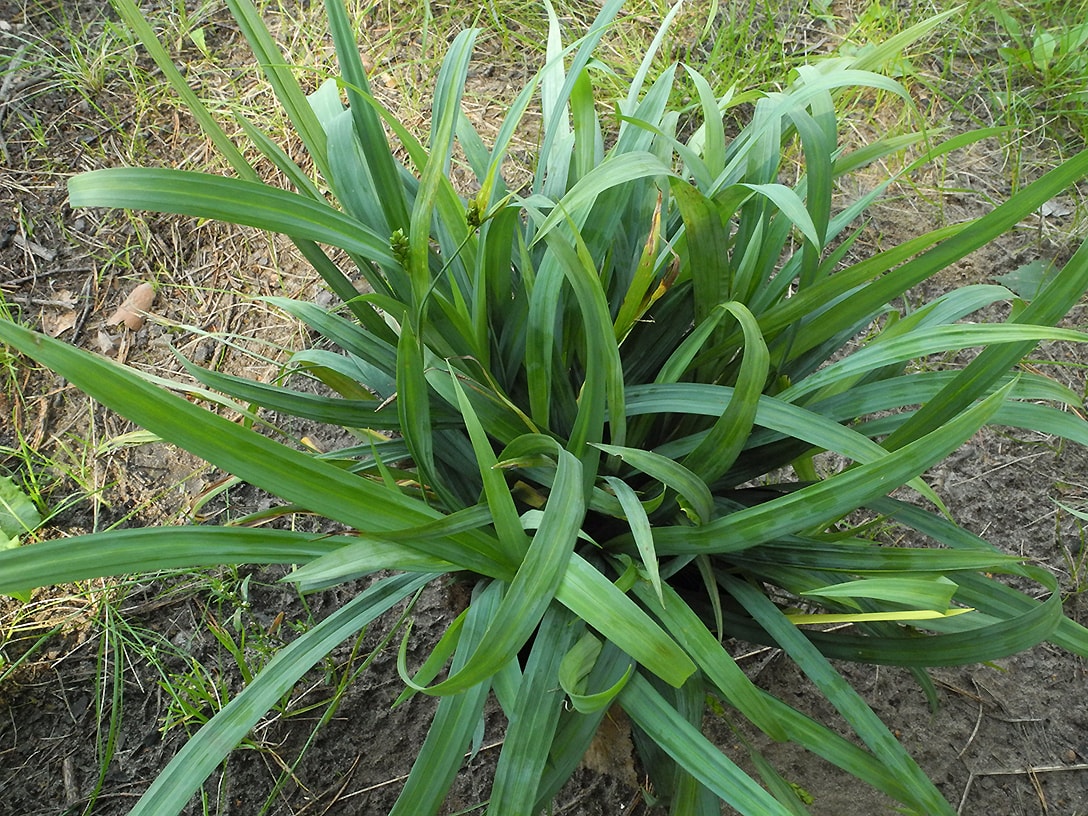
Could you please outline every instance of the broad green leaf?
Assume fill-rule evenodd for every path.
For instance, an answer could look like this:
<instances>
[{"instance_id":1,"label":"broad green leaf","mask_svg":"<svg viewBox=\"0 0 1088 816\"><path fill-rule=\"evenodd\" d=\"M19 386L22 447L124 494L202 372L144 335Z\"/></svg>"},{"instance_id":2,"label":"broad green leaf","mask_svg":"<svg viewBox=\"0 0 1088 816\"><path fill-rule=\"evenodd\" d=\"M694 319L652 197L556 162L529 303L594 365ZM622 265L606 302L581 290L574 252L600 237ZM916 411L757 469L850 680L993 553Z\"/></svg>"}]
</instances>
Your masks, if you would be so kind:
<instances>
[{"instance_id":1,"label":"broad green leaf","mask_svg":"<svg viewBox=\"0 0 1088 816\"><path fill-rule=\"evenodd\" d=\"M402 419L390 411L378 411L379 404L372 399L368 400L337 399L293 390L280 385L264 384L244 378L205 369L182 360L186 370L203 384L236 398L257 404L263 408L336 426L382 430L400 430ZM437 426L442 427L443 422L436 422Z\"/></svg>"},{"instance_id":2,"label":"broad green leaf","mask_svg":"<svg viewBox=\"0 0 1088 816\"><path fill-rule=\"evenodd\" d=\"M677 177L670 180L670 190L677 203L685 228L686 246L690 257L688 264L694 289L694 321L697 326L704 326L715 308L729 299L733 290L732 273L729 264L729 231L723 219L732 215L727 209Z\"/></svg>"},{"instance_id":3,"label":"broad green leaf","mask_svg":"<svg viewBox=\"0 0 1088 816\"><path fill-rule=\"evenodd\" d=\"M428 555L397 542L366 537L341 537L351 543L343 543L329 553L318 556L286 576L283 580L293 583L303 592L311 592L370 575L381 570L439 573L455 571L455 566L441 559ZM259 552L254 557L264 560Z\"/></svg>"},{"instance_id":4,"label":"broad green leaf","mask_svg":"<svg viewBox=\"0 0 1088 816\"><path fill-rule=\"evenodd\" d=\"M82 536L76 546L70 539L54 540L0 553L0 593L10 594L13 589L48 586L107 576L232 564L303 564L352 544L356 539L346 536L324 536L307 533L259 528L203 526L179 526L175 527L116 530Z\"/></svg>"},{"instance_id":5,"label":"broad green leaf","mask_svg":"<svg viewBox=\"0 0 1088 816\"><path fill-rule=\"evenodd\" d=\"M563 656L558 669L558 682L569 698L574 710L584 714L589 714L607 709L628 680L634 667L630 666L623 676L609 687L600 691L591 692L587 690L587 679L592 672L602 652L603 643L591 633L586 632Z\"/></svg>"},{"instance_id":6,"label":"broad green leaf","mask_svg":"<svg viewBox=\"0 0 1088 816\"><path fill-rule=\"evenodd\" d=\"M456 232L455 246L467 233L463 206L455 205L460 211L459 217L449 218L449 209L443 210L452 191L447 175L451 156L454 133L476 32L468 29L458 34L446 55L438 78L433 102L429 154L412 208L408 237L409 253L409 273L415 310L421 309L432 280L430 268L432 224L437 213L444 231Z\"/></svg>"},{"instance_id":7,"label":"broad green leaf","mask_svg":"<svg viewBox=\"0 0 1088 816\"><path fill-rule=\"evenodd\" d=\"M587 468L586 477L591 479L595 456L587 456L584 445L599 442L603 437L603 421L607 416L611 439L617 444L623 444L626 432L622 362L606 300L597 274L580 235L575 232L575 250L571 251L566 242L554 236L548 240L549 249L558 260L565 276L574 292L582 318L586 347L586 370L579 397L578 411L567 448L584 461Z\"/></svg>"},{"instance_id":8,"label":"broad green leaf","mask_svg":"<svg viewBox=\"0 0 1088 816\"><path fill-rule=\"evenodd\" d=\"M679 687L697 668L687 655L644 611L622 592L597 569L576 554L571 558L564 580L554 597L602 635L633 658L646 669L674 687Z\"/></svg>"},{"instance_id":9,"label":"broad green leaf","mask_svg":"<svg viewBox=\"0 0 1088 816\"><path fill-rule=\"evenodd\" d=\"M917 609L930 610L943 613L949 610L952 598L957 589L957 584L943 576L914 576L900 574L893 577L864 579L833 584L800 593L804 596L839 599L865 598L888 601Z\"/></svg>"},{"instance_id":10,"label":"broad green leaf","mask_svg":"<svg viewBox=\"0 0 1088 816\"><path fill-rule=\"evenodd\" d=\"M903 523L945 545L960 550L995 553L997 549L987 541L944 518L899 500L885 497L870 504L873 509ZM1036 599L994 580L969 572L957 574L962 600L984 612L1003 618L1013 617L1035 609L1044 604L1052 604L1058 596L1055 585L1047 587L1052 596L1042 603ZM1088 629L1068 618L1057 614L1057 628L1047 636L1051 641L1076 654L1088 657ZM1036 581L1041 573L1035 572Z\"/></svg>"},{"instance_id":11,"label":"broad green leaf","mask_svg":"<svg viewBox=\"0 0 1088 816\"><path fill-rule=\"evenodd\" d=\"M710 631L690 606L671 586L666 585L660 598L652 597L643 584L636 584L635 593L663 623L669 632L676 637L706 675L735 707L767 734L780 741L787 739L787 734L766 703L765 696L747 677L718 639Z\"/></svg>"},{"instance_id":12,"label":"broad green leaf","mask_svg":"<svg viewBox=\"0 0 1088 816\"><path fill-rule=\"evenodd\" d=\"M1062 620L1061 601L1053 576L1038 570L1031 575L1050 594L1044 602L1033 602L1020 593L1006 594L997 589L1001 584L972 573L957 575L959 600L975 611L923 619L911 617L917 625L907 630L881 630L885 635L859 634L806 630L804 635L827 658L873 664L923 668L974 664L999 659L1031 648L1056 635ZM726 611L726 624L736 636L755 642L777 645L777 635L741 616ZM916 630L923 628L938 633L921 636Z\"/></svg>"},{"instance_id":13,"label":"broad green leaf","mask_svg":"<svg viewBox=\"0 0 1088 816\"><path fill-rule=\"evenodd\" d=\"M11 476L0 476L0 536L5 536L10 539L36 530L42 521L40 514L32 501L16 484Z\"/></svg>"},{"instance_id":14,"label":"broad green leaf","mask_svg":"<svg viewBox=\"0 0 1088 816\"><path fill-rule=\"evenodd\" d=\"M688 66L684 66L698 93L703 121L701 128L702 158L707 170L715 177L722 172L725 165L726 141L724 124L719 103L706 79L698 72Z\"/></svg>"},{"instance_id":15,"label":"broad green leaf","mask_svg":"<svg viewBox=\"0 0 1088 816\"><path fill-rule=\"evenodd\" d=\"M992 549L971 551L914 547L874 546L872 542L844 540L832 543L786 537L780 541L765 543L732 556L731 560L748 565L758 562L770 566L777 565L832 572L842 572L876 576L946 573L970 571L1016 574L1024 560L1016 556L1002 554Z\"/></svg>"},{"instance_id":16,"label":"broad green leaf","mask_svg":"<svg viewBox=\"0 0 1088 816\"><path fill-rule=\"evenodd\" d=\"M826 386L833 386L841 382L851 382L851 378L882 366L909 361L928 355L978 346L992 347L1002 344L1034 343L1043 340L1063 340L1071 342L1088 342L1088 334L1078 331L1041 326L1009 324L997 325L977 324L969 325L939 326L924 328L881 342L875 342L841 360L829 365L779 394L780 399L793 402ZM999 373L1006 374L1013 362Z\"/></svg>"},{"instance_id":17,"label":"broad green leaf","mask_svg":"<svg viewBox=\"0 0 1088 816\"><path fill-rule=\"evenodd\" d=\"M437 471L435 456L435 429L431 419L431 395L424 369L423 349L413 326L407 320L402 326L397 352L396 404L400 430L426 487L434 491L448 510L457 509L459 503Z\"/></svg>"}]
</instances>

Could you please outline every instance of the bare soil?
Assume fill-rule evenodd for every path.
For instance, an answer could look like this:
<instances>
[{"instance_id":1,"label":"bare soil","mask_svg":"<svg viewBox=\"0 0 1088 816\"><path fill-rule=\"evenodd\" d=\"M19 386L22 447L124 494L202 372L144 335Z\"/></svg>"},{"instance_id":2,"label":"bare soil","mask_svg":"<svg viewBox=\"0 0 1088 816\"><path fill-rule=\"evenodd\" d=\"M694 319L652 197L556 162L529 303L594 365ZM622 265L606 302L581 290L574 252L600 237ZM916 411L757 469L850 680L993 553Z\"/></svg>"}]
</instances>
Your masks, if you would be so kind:
<instances>
[{"instance_id":1,"label":"bare soil","mask_svg":"<svg viewBox=\"0 0 1088 816\"><path fill-rule=\"evenodd\" d=\"M197 361L257 377L268 376L242 350L300 346L308 340L297 328L250 300L251 295L278 294L322 299L321 290L281 244L247 233L171 217L72 211L65 202L67 176L131 155L190 156L204 147L183 117L164 104L159 118L130 119L120 81L107 75L101 88L72 89L16 55L27 38L67 46L55 20L59 8L0 0L0 53L9 69L0 81L0 131L4 148L0 187L0 290L20 319L75 344L169 375L180 374L169 345ZM248 667L259 666L275 648L335 609L362 585L299 598L273 569L252 569L39 592L31 605L0 603L0 743L0 815L124 814L221 697L242 687L242 672L217 632L245 638ZM1088 814L1088 669L1080 658L1043 646L993 665L934 670L939 707L933 711L912 677L895 669L840 666L964 816ZM187 811L232 814L370 814L387 812L426 732L432 702L423 698L391 710L401 686L392 649L379 649L398 612L335 652L261 723ZM104 445L133 429L45 371L22 369L16 393L0 394L0 444L14 448L20 435L40 454L55 513L49 520L50 535L60 536L112 526L167 522L197 513L220 519L268 504L244 486L214 496L222 475L163 445ZM1048 437L987 430L930 477L962 524L1010 552L1038 561L1059 574L1070 617L1087 624L1088 551L1080 524L1054 503L1088 504L1088 452ZM940 181L961 193L926 200L933 178L899 191L874 211L868 246L891 245L940 223L978 214L1010 189L999 146L989 141L952 157ZM554 812L578 816L659 813L632 757L629 730L619 716L556 803ZM737 759L746 755L739 735L753 741L786 776L813 797L812 813L842 816L894 813L892 804L813 757L710 718L706 728ZM994 278L1038 257L1064 259L1074 244L1067 214L1041 216L947 272L930 290ZM779 652L736 642L741 662L762 686L827 723L836 723L835 712ZM471 812L485 801L503 726L494 711L443 812ZM411 659L420 660L459 606L458 587L431 587L415 605ZM144 279L157 283L156 317L136 332L107 323L111 311ZM511 82L491 71L479 73L474 118L494 120L494 95ZM1084 351L1054 348L1064 366L1053 371L1083 392ZM228 49L236 35L220 14L209 30L216 46ZM805 48L819 46L817 21L796 27ZM373 655L373 664L356 682L338 685ZM90 2L78 8L89 22L106 11ZM215 337L240 337L241 351L219 346ZM0 460L0 473L19 464Z\"/></svg>"}]
</instances>

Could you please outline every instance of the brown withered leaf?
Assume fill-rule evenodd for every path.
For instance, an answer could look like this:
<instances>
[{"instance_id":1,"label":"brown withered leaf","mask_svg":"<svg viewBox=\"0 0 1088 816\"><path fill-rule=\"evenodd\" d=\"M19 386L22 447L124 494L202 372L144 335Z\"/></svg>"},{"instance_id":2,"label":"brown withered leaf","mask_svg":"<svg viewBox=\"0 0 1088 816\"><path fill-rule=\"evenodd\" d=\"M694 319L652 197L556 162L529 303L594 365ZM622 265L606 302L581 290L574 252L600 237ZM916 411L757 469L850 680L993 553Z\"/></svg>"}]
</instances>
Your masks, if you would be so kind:
<instances>
[{"instance_id":1,"label":"brown withered leaf","mask_svg":"<svg viewBox=\"0 0 1088 816\"><path fill-rule=\"evenodd\" d=\"M143 327L145 320L144 314L152 307L155 297L155 291L150 283L142 283L133 289L119 307L107 320L108 325L114 325L122 321L129 330L136 331Z\"/></svg>"},{"instance_id":2,"label":"brown withered leaf","mask_svg":"<svg viewBox=\"0 0 1088 816\"><path fill-rule=\"evenodd\" d=\"M55 338L59 336L63 333L75 327L78 321L78 313L74 310L69 310L57 313L44 313L41 318L43 331L49 336Z\"/></svg>"},{"instance_id":3,"label":"brown withered leaf","mask_svg":"<svg viewBox=\"0 0 1088 816\"><path fill-rule=\"evenodd\" d=\"M638 787L638 777L635 769L634 752L630 723L625 713L617 706L613 706L602 721L591 743L582 760L582 764L587 768L598 773L610 776L631 787Z\"/></svg>"}]
</instances>

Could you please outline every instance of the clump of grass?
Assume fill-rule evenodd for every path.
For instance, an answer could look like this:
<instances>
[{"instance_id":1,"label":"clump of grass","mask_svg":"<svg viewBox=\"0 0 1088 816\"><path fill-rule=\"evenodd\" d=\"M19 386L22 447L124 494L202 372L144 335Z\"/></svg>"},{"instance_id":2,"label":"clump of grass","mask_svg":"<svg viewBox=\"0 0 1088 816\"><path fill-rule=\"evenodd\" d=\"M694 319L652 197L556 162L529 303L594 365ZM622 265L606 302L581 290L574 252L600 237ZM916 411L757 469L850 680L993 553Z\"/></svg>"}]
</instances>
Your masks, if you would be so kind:
<instances>
[{"instance_id":1,"label":"clump of grass","mask_svg":"<svg viewBox=\"0 0 1088 816\"><path fill-rule=\"evenodd\" d=\"M221 219L287 235L342 304L335 310L280 296L265 299L321 335L328 347L295 351L283 370L321 385L325 392L186 366L202 384L242 404L344 429L351 441L325 453L268 438L164 390L144 377L4 320L0 337L140 425L282 500L281 514L307 511L329 519L328 533L232 526L178 526L114 531L0 553L0 592L96 575L245 562L300 565L286 578L305 592L368 576L370 587L278 652L239 694L197 731L136 806L134 813L179 813L233 746L331 649L432 582L468 575L472 599L421 665L408 666L406 636L399 663L406 702L419 693L440 697L434 721L392 814L437 813L493 693L508 722L487 812L504 815L545 811L614 704L628 714L653 788L679 813L799 814L806 805L778 769L752 751L757 780L699 732L708 693L774 739L794 741L921 815L955 812L830 661L840 659L910 667L924 685L926 667L993 660L1048 640L1086 656L1088 631L1064 616L1055 577L958 527L921 475L988 423L1045 431L1085 444L1088 426L1063 408L1081 405L1078 393L1017 366L1040 340L1088 340L1056 325L1088 289L1088 244L1028 299L995 285L964 286L907 312L892 305L909 290L1010 229L1088 171L1088 154L1080 154L981 216L854 259L860 219L894 177L851 201L837 201L837 183L910 145L931 161L984 135L965 135L927 148L923 134L890 135L848 150L839 141L844 91L865 87L905 97L901 84L875 71L951 14L921 23L866 51L800 67L779 92L757 95L750 122L731 138L722 117L737 92L718 94L697 70L671 65L654 75L656 38L611 110L598 104L593 55L622 4L607 1L579 40L565 46L559 17L550 14L545 65L518 93L489 144L462 113L476 31L453 38L436 80L426 144L374 97L349 18L339 0L326 4L340 73L306 95L251 2L230 0L229 5L307 156L298 162L249 120L239 125L282 182L269 185L177 73L131 1L120 8L234 172L234 177L172 169L115 169L83 174L69 184L72 206L115 206ZM753 685L724 646L731 638L776 645L800 667L854 732L851 741ZM511 144L532 104L540 109L540 143L530 182L513 187L503 174ZM913 367L915 359L982 346L963 370ZM687 87L701 122L688 134L669 101L677 84ZM937 546L884 546L871 532L887 524ZM1001 300L1016 304L1007 323L960 322ZM466 198L450 180L457 158L471 178ZM1042 601L999 580L1002 575L1042 588ZM803 156L803 170L783 184L784 157ZM812 463L824 452L844 464L824 471Z\"/></svg>"},{"instance_id":2,"label":"clump of grass","mask_svg":"<svg viewBox=\"0 0 1088 816\"><path fill-rule=\"evenodd\" d=\"M1085 87L1088 71L1088 6L1083 3L1049 3L1038 7L1022 6L1007 7L1003 3L991 2L982 6L992 16L1005 43L998 48L998 54L1008 67L998 101L1019 120L1042 119L1046 130L1058 141L1072 134L1083 144L1088 137L1088 91Z\"/></svg>"}]
</instances>

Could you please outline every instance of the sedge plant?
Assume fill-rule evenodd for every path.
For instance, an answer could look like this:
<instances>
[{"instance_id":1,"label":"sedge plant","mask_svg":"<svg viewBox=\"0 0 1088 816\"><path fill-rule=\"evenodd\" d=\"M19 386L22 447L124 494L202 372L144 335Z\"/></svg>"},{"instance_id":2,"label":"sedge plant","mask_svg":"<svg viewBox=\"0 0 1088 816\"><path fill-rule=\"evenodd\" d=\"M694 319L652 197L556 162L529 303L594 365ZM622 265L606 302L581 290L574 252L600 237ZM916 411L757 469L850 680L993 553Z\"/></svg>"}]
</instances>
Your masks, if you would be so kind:
<instances>
[{"instance_id":1,"label":"sedge plant","mask_svg":"<svg viewBox=\"0 0 1088 816\"><path fill-rule=\"evenodd\" d=\"M930 161L985 134L929 145L923 133L891 136L848 150L839 143L842 90L903 91L876 70L942 21L936 17L860 54L800 67L784 90L759 97L747 126L729 138L722 118L735 96L719 97L696 70L674 66L651 78L649 54L606 120L591 78L592 54L622 2L608 0L587 34L565 46L553 15L544 66L512 102L493 144L485 144L461 108L475 32L454 38L436 81L429 136L421 143L372 96L351 24L339 0L326 3L341 73L306 97L249 0L227 2L313 164L303 169L241 113L240 127L293 188L265 183L187 86L130 0L118 0L119 9L235 171L231 177L170 169L103 169L70 180L71 205L156 210L249 225L289 236L342 303L334 309L280 297L268 299L324 339L287 359L284 370L327 389L264 383L190 366L208 398L346 428L355 443L319 454L229 421L135 372L4 320L0 338L149 431L331 525L325 534L242 526L184 526L119 530L0 551L0 593L111 574L241 563L297 565L287 578L306 592L373 575L369 588L279 651L243 690L192 736L131 812L176 814L268 709L333 648L428 583L469 579L472 599L420 666L399 658L407 705L418 693L441 698L393 815L437 813L492 694L508 723L486 812L506 816L546 811L612 706L630 717L643 768L674 814L797 814L806 807L785 778L756 753L751 776L700 732L708 698L776 740L793 741L921 815L955 812L831 660L907 667L926 685L926 668L996 660L1047 640L1088 656L1088 632L1064 615L1055 577L960 527L921 477L987 423L1033 429L1088 443L1075 392L1016 365L1043 339L1086 340L1056 325L1088 288L1088 245L1027 301L998 285L967 285L910 311L895 305L906 292L1006 231L1088 171L1088 153L1075 156L975 221L944 227L869 255L857 250L866 209L894 179L851 201L835 197L840 179L911 146ZM776 645L808 676L853 732L849 739L754 685L732 658L733 640ZM506 149L532 107L541 110L538 162L531 185L509 190L502 176ZM919 357L981 347L961 369L911 365ZM677 82L692 85L697 128L667 104ZM967 322L964 318L1005 299L1014 305L1005 323ZM463 162L478 184L466 198L449 180L452 163ZM871 531L894 524L915 546L887 546ZM783 184L783 156L801 157L804 171Z\"/></svg>"}]
</instances>

